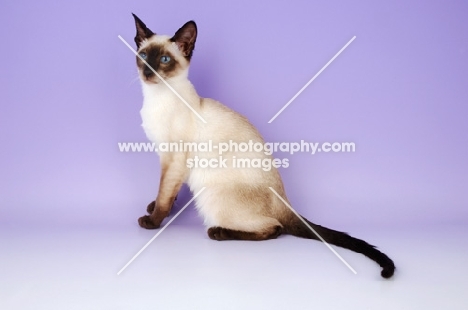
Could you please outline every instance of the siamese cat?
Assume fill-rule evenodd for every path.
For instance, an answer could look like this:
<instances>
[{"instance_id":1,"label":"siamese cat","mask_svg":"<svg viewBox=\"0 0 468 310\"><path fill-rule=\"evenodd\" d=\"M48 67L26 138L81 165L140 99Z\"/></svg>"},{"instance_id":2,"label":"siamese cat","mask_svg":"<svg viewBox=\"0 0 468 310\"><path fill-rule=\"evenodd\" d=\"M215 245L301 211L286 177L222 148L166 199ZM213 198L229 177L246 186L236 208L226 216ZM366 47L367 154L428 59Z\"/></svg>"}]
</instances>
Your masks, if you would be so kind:
<instances>
[{"instance_id":1,"label":"siamese cat","mask_svg":"<svg viewBox=\"0 0 468 310\"><path fill-rule=\"evenodd\" d=\"M272 157L261 152L242 152L234 149L222 154L227 161L225 167L212 168L188 167L188 160L196 158L217 159L219 154L216 150L202 152L195 150L172 152L159 152L161 170L160 185L156 200L150 203L147 208L148 215L140 217L138 221L140 226L147 229L156 229L169 214L182 184L187 183L193 193L198 193L203 189L196 199L196 208L204 220L209 238L216 240L264 240L277 238L280 234L288 234L309 239L320 240L270 189L274 189L284 200L288 202L280 175L274 166L269 170L258 168L234 168L232 164L236 158L268 160ZM197 36L197 27L194 21L187 22L172 36L158 35L151 31L137 16L133 14L136 26L137 64L144 99L141 111L142 126L149 140L157 144L172 142L205 142L212 140L213 144L230 141L264 143L263 138L254 126L243 116L212 99L199 97L194 87L188 79L188 72ZM388 279L394 274L395 268L394 262L386 255L368 243L344 233L315 224L303 218L326 242L363 254L378 263L382 267L381 276ZM190 106L192 110L152 71L156 71Z\"/></svg>"}]
</instances>

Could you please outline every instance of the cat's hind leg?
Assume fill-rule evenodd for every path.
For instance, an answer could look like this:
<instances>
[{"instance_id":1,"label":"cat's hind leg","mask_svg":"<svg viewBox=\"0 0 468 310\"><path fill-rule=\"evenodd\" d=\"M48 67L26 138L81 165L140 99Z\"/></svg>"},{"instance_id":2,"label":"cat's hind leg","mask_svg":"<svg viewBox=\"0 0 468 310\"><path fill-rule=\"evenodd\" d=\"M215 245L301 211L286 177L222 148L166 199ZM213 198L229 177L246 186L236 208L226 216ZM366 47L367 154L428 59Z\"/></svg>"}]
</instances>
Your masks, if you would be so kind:
<instances>
[{"instance_id":1,"label":"cat's hind leg","mask_svg":"<svg viewBox=\"0 0 468 310\"><path fill-rule=\"evenodd\" d=\"M208 228L208 235L211 239L219 241L226 240L242 240L259 241L263 240L274 239L281 235L282 231L282 226L274 226L262 231L254 232L240 231L216 226Z\"/></svg>"},{"instance_id":2,"label":"cat's hind leg","mask_svg":"<svg viewBox=\"0 0 468 310\"><path fill-rule=\"evenodd\" d=\"M257 216L253 219L237 223L228 223L225 228L224 225L210 227L207 232L209 237L214 240L220 241L223 240L244 240L259 241L263 240L274 239L281 235L283 228L281 224L276 219L263 216Z\"/></svg>"}]
</instances>

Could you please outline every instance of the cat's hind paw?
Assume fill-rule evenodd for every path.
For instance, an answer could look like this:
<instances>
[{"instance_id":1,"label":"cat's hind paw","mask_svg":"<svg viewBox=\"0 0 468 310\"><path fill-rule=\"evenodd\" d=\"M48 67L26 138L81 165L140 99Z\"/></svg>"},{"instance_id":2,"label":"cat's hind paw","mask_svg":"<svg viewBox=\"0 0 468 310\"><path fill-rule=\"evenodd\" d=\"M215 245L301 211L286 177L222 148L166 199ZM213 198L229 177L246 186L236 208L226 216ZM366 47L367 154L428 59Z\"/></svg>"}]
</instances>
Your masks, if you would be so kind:
<instances>
[{"instance_id":1,"label":"cat's hind paw","mask_svg":"<svg viewBox=\"0 0 468 310\"><path fill-rule=\"evenodd\" d=\"M220 227L210 227L207 232L210 239L219 241L228 239L226 234L226 230L224 228Z\"/></svg>"}]
</instances>

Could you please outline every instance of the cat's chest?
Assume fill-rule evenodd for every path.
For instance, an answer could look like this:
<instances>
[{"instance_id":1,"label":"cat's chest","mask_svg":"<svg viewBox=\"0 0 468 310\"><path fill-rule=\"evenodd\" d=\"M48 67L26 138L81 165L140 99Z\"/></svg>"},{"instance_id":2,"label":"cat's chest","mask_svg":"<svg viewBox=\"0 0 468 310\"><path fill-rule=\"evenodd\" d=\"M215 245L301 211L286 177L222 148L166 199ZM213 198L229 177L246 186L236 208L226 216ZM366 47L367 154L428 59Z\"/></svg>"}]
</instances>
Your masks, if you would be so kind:
<instances>
[{"instance_id":1,"label":"cat's chest","mask_svg":"<svg viewBox=\"0 0 468 310\"><path fill-rule=\"evenodd\" d=\"M148 139L153 142L158 143L185 140L187 132L190 132L190 117L187 113L186 108L182 103L172 99L162 100L165 98L156 98L154 99L145 100L142 108L140 111L142 122L142 126Z\"/></svg>"}]
</instances>

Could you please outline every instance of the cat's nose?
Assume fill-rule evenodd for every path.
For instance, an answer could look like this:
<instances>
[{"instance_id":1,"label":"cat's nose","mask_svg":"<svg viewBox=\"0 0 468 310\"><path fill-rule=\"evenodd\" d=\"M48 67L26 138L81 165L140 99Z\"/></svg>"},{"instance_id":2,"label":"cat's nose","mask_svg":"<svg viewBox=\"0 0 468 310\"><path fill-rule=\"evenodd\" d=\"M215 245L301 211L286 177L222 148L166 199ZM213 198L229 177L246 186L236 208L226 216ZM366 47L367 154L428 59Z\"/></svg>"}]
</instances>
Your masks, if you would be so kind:
<instances>
[{"instance_id":1,"label":"cat's nose","mask_svg":"<svg viewBox=\"0 0 468 310\"><path fill-rule=\"evenodd\" d=\"M144 76L147 78L148 78L153 75L153 71L150 68L146 67L143 72Z\"/></svg>"}]
</instances>

